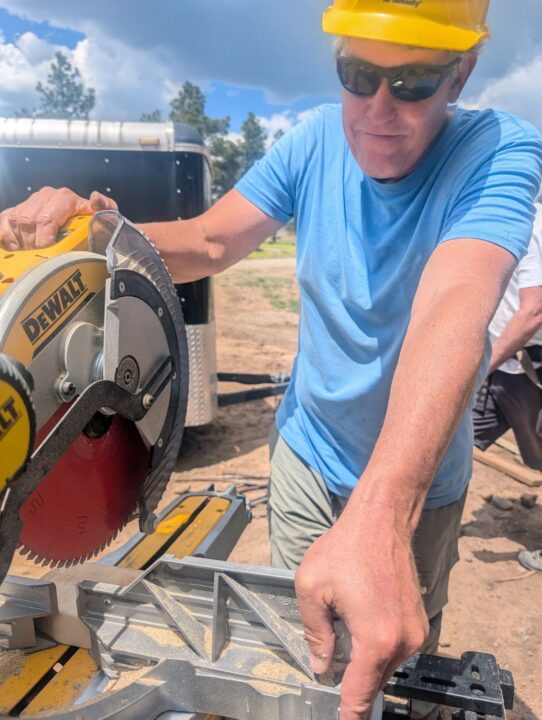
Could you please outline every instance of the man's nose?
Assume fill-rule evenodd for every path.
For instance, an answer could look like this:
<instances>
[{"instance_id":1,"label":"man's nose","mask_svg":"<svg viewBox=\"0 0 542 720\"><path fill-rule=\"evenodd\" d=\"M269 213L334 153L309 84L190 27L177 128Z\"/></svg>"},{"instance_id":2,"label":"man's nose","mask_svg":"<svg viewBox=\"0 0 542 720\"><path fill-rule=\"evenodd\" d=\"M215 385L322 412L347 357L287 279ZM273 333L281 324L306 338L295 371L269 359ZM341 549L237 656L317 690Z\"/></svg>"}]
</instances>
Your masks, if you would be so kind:
<instances>
[{"instance_id":1,"label":"man's nose","mask_svg":"<svg viewBox=\"0 0 542 720\"><path fill-rule=\"evenodd\" d=\"M390 92L388 81L386 78L382 78L380 85L375 94L367 99L366 115L374 122L383 123L393 119L397 113L397 101Z\"/></svg>"}]
</instances>

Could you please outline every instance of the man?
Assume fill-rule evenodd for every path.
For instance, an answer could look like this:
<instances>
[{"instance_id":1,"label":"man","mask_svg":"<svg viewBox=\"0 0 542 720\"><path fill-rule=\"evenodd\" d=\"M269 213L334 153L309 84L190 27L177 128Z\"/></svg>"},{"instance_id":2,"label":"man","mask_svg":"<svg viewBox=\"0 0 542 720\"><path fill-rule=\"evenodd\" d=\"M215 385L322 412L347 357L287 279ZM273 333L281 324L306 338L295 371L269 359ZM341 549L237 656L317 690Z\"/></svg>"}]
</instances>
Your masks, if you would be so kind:
<instances>
[{"instance_id":1,"label":"man","mask_svg":"<svg viewBox=\"0 0 542 720\"><path fill-rule=\"evenodd\" d=\"M289 388L277 416L278 437L273 451L269 514L274 563L297 566L296 588L315 673L324 672L331 660L334 642L332 615L338 612L352 632L352 658L342 682L341 720L366 718L375 695L400 663L420 648L435 651L450 569L455 562L462 505L471 470L472 427L466 410L482 367L488 325L518 259L524 254L532 230L533 199L541 181L542 139L529 125L502 113L451 111L477 61L473 50L486 36L487 0L426 0L422 3L387 0L337 0L324 16L324 30L341 38L336 66L344 89L342 106L327 106L285 135L233 190L200 218L183 222L149 224L144 228L160 249L176 281L183 282L219 272L245 256L294 215L297 229L297 264L301 301L299 348ZM0 217L0 231L8 248L48 244L69 215L92 211L110 202L95 195L87 202L66 190L45 189Z\"/></svg>"},{"instance_id":2,"label":"man","mask_svg":"<svg viewBox=\"0 0 542 720\"><path fill-rule=\"evenodd\" d=\"M487 381L480 392L473 413L475 445L484 451L509 429L513 430L522 457L526 465L542 471L542 281L542 205L538 205L533 234L527 254L519 264L515 271L489 328L492 345L492 350ZM519 553L519 560L526 568L542 572L542 549L531 552L524 550Z\"/></svg>"}]
</instances>

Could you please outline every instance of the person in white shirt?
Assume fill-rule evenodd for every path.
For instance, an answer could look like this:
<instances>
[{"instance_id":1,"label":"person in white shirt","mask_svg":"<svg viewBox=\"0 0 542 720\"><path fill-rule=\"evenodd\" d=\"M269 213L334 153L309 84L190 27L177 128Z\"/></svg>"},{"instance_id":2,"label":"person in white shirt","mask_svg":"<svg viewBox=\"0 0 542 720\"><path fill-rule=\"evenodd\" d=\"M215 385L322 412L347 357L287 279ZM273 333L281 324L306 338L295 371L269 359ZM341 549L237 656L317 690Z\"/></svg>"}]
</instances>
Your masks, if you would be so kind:
<instances>
[{"instance_id":1,"label":"person in white shirt","mask_svg":"<svg viewBox=\"0 0 542 720\"><path fill-rule=\"evenodd\" d=\"M537 204L537 213L532 237L527 254L517 266L501 302L489 327L489 331L492 342L492 353L487 381L479 395L473 414L475 446L484 451L509 429L513 430L522 458L529 467L542 470L542 205ZM542 549L531 553L523 550L519 556L520 562L525 566L542 572Z\"/></svg>"}]
</instances>

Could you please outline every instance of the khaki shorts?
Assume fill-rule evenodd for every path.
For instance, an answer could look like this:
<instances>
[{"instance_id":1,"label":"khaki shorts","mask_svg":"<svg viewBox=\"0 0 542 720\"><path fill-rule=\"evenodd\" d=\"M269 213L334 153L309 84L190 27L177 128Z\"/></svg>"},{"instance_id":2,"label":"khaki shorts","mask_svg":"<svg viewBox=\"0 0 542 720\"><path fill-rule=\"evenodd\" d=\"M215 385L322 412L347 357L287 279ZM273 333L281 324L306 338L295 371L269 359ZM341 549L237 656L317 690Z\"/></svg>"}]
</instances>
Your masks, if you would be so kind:
<instances>
[{"instance_id":1,"label":"khaki shorts","mask_svg":"<svg viewBox=\"0 0 542 720\"><path fill-rule=\"evenodd\" d=\"M270 438L271 467L269 497L269 522L271 546L271 562L273 566L294 569L299 565L307 548L336 521L346 503L346 499L338 498L328 490L322 477L303 462L273 428ZM414 539L414 550L424 605L430 624L430 633L422 652L433 653L437 650L443 609L448 600L448 583L451 570L459 558L458 545L461 518L467 491L459 501L440 508L423 511Z\"/></svg>"}]
</instances>

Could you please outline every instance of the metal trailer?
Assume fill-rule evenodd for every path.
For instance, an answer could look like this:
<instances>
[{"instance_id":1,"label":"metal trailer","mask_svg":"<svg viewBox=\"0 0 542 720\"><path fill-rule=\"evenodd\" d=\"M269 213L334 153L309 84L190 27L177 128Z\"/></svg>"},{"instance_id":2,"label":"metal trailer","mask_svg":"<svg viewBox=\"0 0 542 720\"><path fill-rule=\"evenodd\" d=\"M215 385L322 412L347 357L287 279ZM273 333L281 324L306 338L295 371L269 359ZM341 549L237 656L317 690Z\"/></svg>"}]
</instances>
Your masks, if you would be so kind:
<instances>
[{"instance_id":1,"label":"metal trailer","mask_svg":"<svg viewBox=\"0 0 542 720\"><path fill-rule=\"evenodd\" d=\"M68 187L84 197L96 190L115 199L122 214L137 223L192 218L208 208L211 201L211 166L209 153L198 133L188 125L169 123L115 122L13 118L0 118L0 211L16 205L44 186ZM199 426L212 422L218 407L214 324L211 280L207 278L194 282L178 285L177 290L182 304L189 346L190 383L186 426Z\"/></svg>"}]
</instances>

